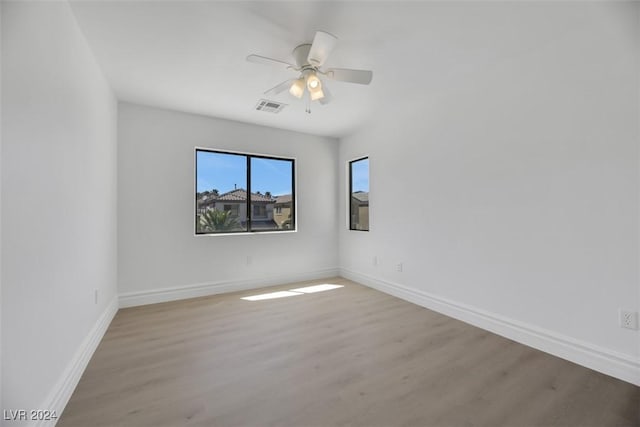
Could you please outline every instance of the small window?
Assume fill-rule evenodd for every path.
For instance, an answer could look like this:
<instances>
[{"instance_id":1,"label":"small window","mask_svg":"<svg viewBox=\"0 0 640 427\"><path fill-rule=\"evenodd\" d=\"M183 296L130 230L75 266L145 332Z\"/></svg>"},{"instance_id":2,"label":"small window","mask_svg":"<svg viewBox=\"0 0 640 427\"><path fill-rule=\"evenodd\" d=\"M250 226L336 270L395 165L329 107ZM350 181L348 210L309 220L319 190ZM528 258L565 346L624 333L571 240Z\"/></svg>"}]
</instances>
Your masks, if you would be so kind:
<instances>
[{"instance_id":1,"label":"small window","mask_svg":"<svg viewBox=\"0 0 640 427\"><path fill-rule=\"evenodd\" d=\"M224 211L228 211L232 214L231 215L239 216L240 214L240 208L239 204L225 204L223 209Z\"/></svg>"},{"instance_id":2,"label":"small window","mask_svg":"<svg viewBox=\"0 0 640 427\"><path fill-rule=\"evenodd\" d=\"M295 230L295 218L293 214L295 195L294 174L295 160L289 159L200 149L196 149L196 195L195 224L196 234L237 233L263 231ZM278 200L289 200L290 214L286 221L274 218L274 207Z\"/></svg>"},{"instance_id":3,"label":"small window","mask_svg":"<svg viewBox=\"0 0 640 427\"><path fill-rule=\"evenodd\" d=\"M267 213L266 206L264 205L255 205L253 206L254 210L254 217L261 218L265 218L267 217Z\"/></svg>"},{"instance_id":4,"label":"small window","mask_svg":"<svg viewBox=\"0 0 640 427\"><path fill-rule=\"evenodd\" d=\"M350 230L369 231L369 158L362 158L349 162L349 206Z\"/></svg>"}]
</instances>

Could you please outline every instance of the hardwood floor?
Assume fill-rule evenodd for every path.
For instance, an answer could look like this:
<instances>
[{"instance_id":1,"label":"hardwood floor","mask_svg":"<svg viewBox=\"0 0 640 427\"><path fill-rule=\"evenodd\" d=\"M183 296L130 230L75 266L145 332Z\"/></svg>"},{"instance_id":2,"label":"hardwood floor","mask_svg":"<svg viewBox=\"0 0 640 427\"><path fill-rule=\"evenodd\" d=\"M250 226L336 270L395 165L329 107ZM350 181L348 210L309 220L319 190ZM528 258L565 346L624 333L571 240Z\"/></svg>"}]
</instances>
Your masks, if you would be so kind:
<instances>
[{"instance_id":1,"label":"hardwood floor","mask_svg":"<svg viewBox=\"0 0 640 427\"><path fill-rule=\"evenodd\" d=\"M495 426L640 426L640 388L628 384L344 279L333 279L305 284L336 283L345 287L329 291L254 302L239 299L244 296L297 288L300 284L124 309L119 311L92 359L57 426L61 427L120 426Z\"/></svg>"}]
</instances>

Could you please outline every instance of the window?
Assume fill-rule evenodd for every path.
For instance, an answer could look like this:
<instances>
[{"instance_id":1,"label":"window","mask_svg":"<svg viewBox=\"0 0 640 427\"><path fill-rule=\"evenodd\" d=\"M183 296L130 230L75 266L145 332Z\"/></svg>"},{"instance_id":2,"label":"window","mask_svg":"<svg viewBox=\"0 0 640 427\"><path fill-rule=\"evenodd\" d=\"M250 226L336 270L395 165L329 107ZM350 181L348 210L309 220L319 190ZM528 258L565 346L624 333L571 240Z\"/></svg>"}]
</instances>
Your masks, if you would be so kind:
<instances>
[{"instance_id":1,"label":"window","mask_svg":"<svg viewBox=\"0 0 640 427\"><path fill-rule=\"evenodd\" d=\"M195 226L196 234L263 232L283 230L296 230L293 212L295 193L294 173L295 161L291 159L200 149L196 149L196 193ZM291 215L286 222L274 220L273 214L276 201L284 198L291 201Z\"/></svg>"},{"instance_id":2,"label":"window","mask_svg":"<svg viewBox=\"0 0 640 427\"><path fill-rule=\"evenodd\" d=\"M254 218L263 218L267 217L267 210L265 205L255 205L253 206L254 210Z\"/></svg>"},{"instance_id":3,"label":"window","mask_svg":"<svg viewBox=\"0 0 640 427\"><path fill-rule=\"evenodd\" d=\"M369 158L362 158L349 162L349 215L350 221L349 230L369 231Z\"/></svg>"},{"instance_id":4,"label":"window","mask_svg":"<svg viewBox=\"0 0 640 427\"><path fill-rule=\"evenodd\" d=\"M230 211L231 213L231 215L239 216L240 214L240 206L237 202L236 204L225 204L223 208L224 211Z\"/></svg>"}]
</instances>

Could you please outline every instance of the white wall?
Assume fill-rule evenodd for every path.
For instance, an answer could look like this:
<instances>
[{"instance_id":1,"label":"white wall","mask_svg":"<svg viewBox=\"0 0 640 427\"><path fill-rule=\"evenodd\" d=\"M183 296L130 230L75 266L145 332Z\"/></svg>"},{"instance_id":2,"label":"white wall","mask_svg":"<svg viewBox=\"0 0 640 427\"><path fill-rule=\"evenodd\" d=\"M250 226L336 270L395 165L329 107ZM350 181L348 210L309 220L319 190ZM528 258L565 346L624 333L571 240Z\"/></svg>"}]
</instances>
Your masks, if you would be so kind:
<instances>
[{"instance_id":1,"label":"white wall","mask_svg":"<svg viewBox=\"0 0 640 427\"><path fill-rule=\"evenodd\" d=\"M301 278L335 274L337 266L337 143L334 139L312 136L242 123L123 103L119 106L118 157L118 281L123 305L135 304L194 295L190 292L180 294L180 290L196 285L206 288L203 293L224 291ZM219 236L194 236L194 150L195 146L296 158L297 188L298 232L290 233ZM156 290L178 288L176 292L158 294Z\"/></svg>"},{"instance_id":2,"label":"white wall","mask_svg":"<svg viewBox=\"0 0 640 427\"><path fill-rule=\"evenodd\" d=\"M59 386L74 387L63 376L75 368L81 372L82 366L76 366L79 354L86 349L87 336L116 297L117 182L116 151L117 103L81 34L66 2L2 2L2 189L2 381L4 409L53 409L49 405L66 403ZM94 292L99 291L99 303L94 305Z\"/></svg>"},{"instance_id":3,"label":"white wall","mask_svg":"<svg viewBox=\"0 0 640 427\"><path fill-rule=\"evenodd\" d=\"M496 320L495 330L608 372L640 383L640 341L638 332L618 327L618 308L639 309L639 85L640 81L638 3L529 3L524 10L499 3L476 5L469 25L455 27L456 17L472 12L454 4L447 9L451 42L470 42L460 50L468 58L483 48L482 63L451 70L450 76L437 87L417 79L414 94L400 93L386 102L388 107L363 130L340 141L341 198L340 260L343 274L415 299L486 327ZM364 155L371 156L370 233L346 231L345 161ZM492 45L481 46L484 28L498 32L504 27L503 44L516 46L522 39L540 41L508 56ZM404 262L404 272L396 272L396 263ZM601 356L606 359L602 367L594 360ZM372 257L378 256L381 264L374 267ZM416 60L411 55L399 64Z\"/></svg>"},{"instance_id":4,"label":"white wall","mask_svg":"<svg viewBox=\"0 0 640 427\"><path fill-rule=\"evenodd\" d=\"M3 363L2 350L2 254L1 256L2 246L0 243L0 410L5 407L3 405L2 382L2 367ZM1 224L2 208L1 186L2 168L2 132L0 128L0 242L2 240ZM2 2L0 2L0 48L2 45L2 8L3 10ZM2 56L0 53L0 101L2 98ZM0 122L1 124L2 110L2 102L0 102ZM0 425L2 425L2 421L0 421Z\"/></svg>"}]
</instances>

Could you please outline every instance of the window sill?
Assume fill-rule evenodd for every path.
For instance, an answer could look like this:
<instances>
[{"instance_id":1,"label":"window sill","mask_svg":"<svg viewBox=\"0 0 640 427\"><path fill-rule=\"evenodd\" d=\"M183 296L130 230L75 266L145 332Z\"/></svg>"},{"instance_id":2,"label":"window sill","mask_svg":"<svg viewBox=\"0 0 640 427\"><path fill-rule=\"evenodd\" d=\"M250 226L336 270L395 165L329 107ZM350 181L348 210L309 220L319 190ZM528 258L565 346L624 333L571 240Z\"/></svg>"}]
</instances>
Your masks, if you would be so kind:
<instances>
[{"instance_id":1,"label":"window sill","mask_svg":"<svg viewBox=\"0 0 640 427\"><path fill-rule=\"evenodd\" d=\"M277 234L282 234L297 233L298 230L278 230L276 231L259 231L247 232L225 233L212 233L200 234L194 233L194 237L207 237L230 236L264 235Z\"/></svg>"}]
</instances>

